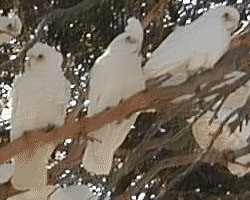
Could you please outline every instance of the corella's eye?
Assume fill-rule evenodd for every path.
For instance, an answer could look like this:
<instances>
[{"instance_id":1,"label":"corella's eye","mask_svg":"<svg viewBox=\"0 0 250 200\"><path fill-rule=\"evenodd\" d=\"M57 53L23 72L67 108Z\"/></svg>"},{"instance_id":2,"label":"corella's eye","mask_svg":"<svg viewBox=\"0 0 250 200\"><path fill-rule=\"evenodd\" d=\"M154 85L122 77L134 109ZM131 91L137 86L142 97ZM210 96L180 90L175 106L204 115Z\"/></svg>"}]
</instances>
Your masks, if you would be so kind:
<instances>
[{"instance_id":1,"label":"corella's eye","mask_svg":"<svg viewBox=\"0 0 250 200\"><path fill-rule=\"evenodd\" d=\"M131 40L131 36L127 36L126 39L127 43L128 42Z\"/></svg>"},{"instance_id":2,"label":"corella's eye","mask_svg":"<svg viewBox=\"0 0 250 200\"><path fill-rule=\"evenodd\" d=\"M136 43L136 39L130 36L127 36L125 40L127 42L131 44L135 44Z\"/></svg>"},{"instance_id":3,"label":"corella's eye","mask_svg":"<svg viewBox=\"0 0 250 200\"><path fill-rule=\"evenodd\" d=\"M13 25L12 27L12 24L8 24L7 27L7 29L12 29Z\"/></svg>"},{"instance_id":4,"label":"corella's eye","mask_svg":"<svg viewBox=\"0 0 250 200\"><path fill-rule=\"evenodd\" d=\"M227 12L226 11L223 15L223 18L226 20L224 21L229 21L230 19L230 14Z\"/></svg>"},{"instance_id":5,"label":"corella's eye","mask_svg":"<svg viewBox=\"0 0 250 200\"><path fill-rule=\"evenodd\" d=\"M38 60L42 60L44 57L44 55L43 54L39 54L37 57Z\"/></svg>"}]
</instances>

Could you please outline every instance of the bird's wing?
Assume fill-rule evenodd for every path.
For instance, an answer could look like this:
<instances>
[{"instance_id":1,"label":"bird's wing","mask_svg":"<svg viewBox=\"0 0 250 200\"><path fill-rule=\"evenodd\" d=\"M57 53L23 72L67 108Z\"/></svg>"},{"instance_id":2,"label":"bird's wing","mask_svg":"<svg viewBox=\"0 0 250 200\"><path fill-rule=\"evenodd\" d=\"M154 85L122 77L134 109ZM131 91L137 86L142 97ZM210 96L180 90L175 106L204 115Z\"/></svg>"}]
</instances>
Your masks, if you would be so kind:
<instances>
[{"instance_id":1,"label":"bird's wing","mask_svg":"<svg viewBox=\"0 0 250 200\"><path fill-rule=\"evenodd\" d=\"M66 116L66 112L67 106L71 97L70 82L65 78L63 74L60 74L62 75L58 77L57 85L55 89L56 91L56 92L53 98L54 98L56 103L61 105L61 108L58 114L64 116Z\"/></svg>"},{"instance_id":2,"label":"bird's wing","mask_svg":"<svg viewBox=\"0 0 250 200\"><path fill-rule=\"evenodd\" d=\"M189 45L189 36L188 31L181 27L179 27L167 37L153 53L148 61L145 65L144 69L144 73L149 76L151 75L156 76L161 75L168 72L174 68L178 66L180 66L184 63L185 63L190 53L189 50L190 46Z\"/></svg>"},{"instance_id":3,"label":"bird's wing","mask_svg":"<svg viewBox=\"0 0 250 200\"><path fill-rule=\"evenodd\" d=\"M212 52L209 51L214 51L213 47L217 49L217 45L214 41L217 37L219 29L216 27L211 27L208 25L203 23L203 20L199 21L196 21L189 25L182 27L177 27L160 45L152 54L152 55L146 64L144 68L144 72L148 77L153 76L157 76L162 75L168 72L172 74L179 73L178 69L190 64L196 71L195 67L199 67L200 64L203 65L205 61L209 60L208 54Z\"/></svg>"},{"instance_id":4,"label":"bird's wing","mask_svg":"<svg viewBox=\"0 0 250 200\"><path fill-rule=\"evenodd\" d=\"M18 112L19 102L18 93L20 85L21 80L20 77L16 77L14 80L14 84L15 88L12 94L12 103L11 120L11 124L12 128L10 133L10 137L11 141L12 141L18 137L21 136L16 134L18 131L16 125L17 120L18 116ZM22 134L21 132L20 134Z\"/></svg>"},{"instance_id":5,"label":"bird's wing","mask_svg":"<svg viewBox=\"0 0 250 200\"><path fill-rule=\"evenodd\" d=\"M107 57L103 59L99 61L101 62L95 64L91 71L90 75L91 75L90 79L89 90L89 96L90 104L88 110L88 116L92 116L97 113L102 111L108 107L112 105L112 103L108 101L109 94L110 96L109 91L112 90L109 83L112 82L109 72L112 67L109 62ZM106 93L102 92L105 91Z\"/></svg>"}]
</instances>

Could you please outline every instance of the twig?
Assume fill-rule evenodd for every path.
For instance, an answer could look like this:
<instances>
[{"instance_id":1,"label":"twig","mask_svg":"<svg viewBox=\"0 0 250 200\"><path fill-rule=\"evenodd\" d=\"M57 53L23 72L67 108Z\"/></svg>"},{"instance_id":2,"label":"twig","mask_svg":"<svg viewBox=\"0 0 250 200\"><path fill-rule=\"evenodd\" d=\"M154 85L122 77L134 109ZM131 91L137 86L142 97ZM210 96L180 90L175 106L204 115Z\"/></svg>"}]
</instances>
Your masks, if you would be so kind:
<instances>
[{"instance_id":1,"label":"twig","mask_svg":"<svg viewBox=\"0 0 250 200\"><path fill-rule=\"evenodd\" d=\"M166 8L168 1L164 0L159 0L159 3L154 6L154 7L147 16L143 19L142 24L142 25L144 28L144 29L148 27L150 23L156 19L158 19L162 17L163 15L164 17L164 9Z\"/></svg>"}]
</instances>

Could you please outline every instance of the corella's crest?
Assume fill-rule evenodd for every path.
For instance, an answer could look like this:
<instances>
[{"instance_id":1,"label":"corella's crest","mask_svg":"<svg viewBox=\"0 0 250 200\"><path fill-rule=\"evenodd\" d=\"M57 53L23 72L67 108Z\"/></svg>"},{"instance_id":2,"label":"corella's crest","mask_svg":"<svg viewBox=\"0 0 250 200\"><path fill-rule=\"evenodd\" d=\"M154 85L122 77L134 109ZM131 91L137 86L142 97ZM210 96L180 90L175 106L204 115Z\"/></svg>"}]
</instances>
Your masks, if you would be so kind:
<instances>
[{"instance_id":1,"label":"corella's crest","mask_svg":"<svg viewBox=\"0 0 250 200\"><path fill-rule=\"evenodd\" d=\"M13 13L11 13L7 16L1 16L0 19L0 33L5 33L15 37L19 35L21 33L22 27L22 23L19 17Z\"/></svg>"},{"instance_id":2,"label":"corella's crest","mask_svg":"<svg viewBox=\"0 0 250 200\"><path fill-rule=\"evenodd\" d=\"M128 24L126 27L124 32L119 35L113 40L109 46L109 51L115 52L119 47L119 51L121 52L126 51L132 52L138 54L140 53L141 46L143 41L143 29L141 24L139 20L133 17L132 17L127 20Z\"/></svg>"},{"instance_id":3,"label":"corella's crest","mask_svg":"<svg viewBox=\"0 0 250 200\"><path fill-rule=\"evenodd\" d=\"M139 20L134 17L132 17L127 20L127 22L128 24L126 28L125 27L125 32L133 36L134 36L135 39L138 40L138 44L141 45L143 41L143 29L141 24Z\"/></svg>"}]
</instances>

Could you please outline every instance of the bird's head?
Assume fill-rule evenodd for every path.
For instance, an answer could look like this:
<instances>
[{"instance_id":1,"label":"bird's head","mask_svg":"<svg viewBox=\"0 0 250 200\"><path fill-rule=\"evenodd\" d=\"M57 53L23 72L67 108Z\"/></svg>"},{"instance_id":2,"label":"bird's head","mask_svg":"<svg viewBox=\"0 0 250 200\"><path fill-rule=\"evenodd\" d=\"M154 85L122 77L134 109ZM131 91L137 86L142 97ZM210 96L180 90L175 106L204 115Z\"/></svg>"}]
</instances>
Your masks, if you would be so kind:
<instances>
[{"instance_id":1,"label":"bird's head","mask_svg":"<svg viewBox=\"0 0 250 200\"><path fill-rule=\"evenodd\" d=\"M12 13L11 13L7 16L1 16L0 19L0 33L8 34L9 35L13 37L14 37L18 36L21 32L22 28L22 23L19 17L16 15Z\"/></svg>"},{"instance_id":2,"label":"bird's head","mask_svg":"<svg viewBox=\"0 0 250 200\"><path fill-rule=\"evenodd\" d=\"M222 19L228 31L232 32L231 33L236 30L239 24L240 19L240 15L237 9L234 8L230 6L226 6L222 11L223 11L222 15Z\"/></svg>"},{"instance_id":3,"label":"bird's head","mask_svg":"<svg viewBox=\"0 0 250 200\"><path fill-rule=\"evenodd\" d=\"M30 49L29 49L26 55L27 59L25 63L25 68L28 70L37 70L35 69L44 70L49 70L60 69L63 59L62 55L54 49L46 44L41 43L37 43Z\"/></svg>"},{"instance_id":4,"label":"bird's head","mask_svg":"<svg viewBox=\"0 0 250 200\"><path fill-rule=\"evenodd\" d=\"M231 33L233 33L237 28L239 24L240 16L240 15L237 9L231 6L221 6L211 10L211 14L213 15L215 14L221 21L223 26Z\"/></svg>"},{"instance_id":5,"label":"bird's head","mask_svg":"<svg viewBox=\"0 0 250 200\"><path fill-rule=\"evenodd\" d=\"M141 53L140 52L143 40L143 29L141 24L139 20L133 17L130 17L127 22L128 24L125 29L125 31L116 37L111 43L109 47L110 47L110 50L119 51L119 50L122 51L131 52L137 54Z\"/></svg>"}]
</instances>

